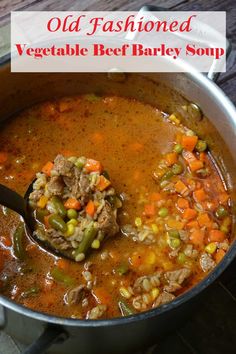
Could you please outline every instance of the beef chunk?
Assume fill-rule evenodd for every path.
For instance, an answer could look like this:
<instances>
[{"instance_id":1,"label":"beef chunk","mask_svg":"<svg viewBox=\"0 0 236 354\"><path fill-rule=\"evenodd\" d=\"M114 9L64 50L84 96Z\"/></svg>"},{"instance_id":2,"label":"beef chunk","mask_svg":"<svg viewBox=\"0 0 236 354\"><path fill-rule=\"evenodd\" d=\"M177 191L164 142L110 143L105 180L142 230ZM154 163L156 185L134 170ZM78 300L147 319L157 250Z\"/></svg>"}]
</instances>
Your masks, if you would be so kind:
<instances>
[{"instance_id":1,"label":"beef chunk","mask_svg":"<svg viewBox=\"0 0 236 354\"><path fill-rule=\"evenodd\" d=\"M167 292L174 292L182 287L181 286L181 285L184 281L186 279L190 276L191 272L190 269L186 268L184 268L174 271L169 271L164 274L164 276L168 283L164 288Z\"/></svg>"},{"instance_id":2,"label":"beef chunk","mask_svg":"<svg viewBox=\"0 0 236 354\"><path fill-rule=\"evenodd\" d=\"M137 278L135 282L133 287L134 291L138 293L149 292L154 288L159 286L160 284L160 279L162 272L156 272L155 274L144 276Z\"/></svg>"},{"instance_id":3,"label":"beef chunk","mask_svg":"<svg viewBox=\"0 0 236 354\"><path fill-rule=\"evenodd\" d=\"M211 269L215 267L216 264L213 260L209 254L205 253L203 253L200 258L200 265L203 271L206 272L210 271Z\"/></svg>"},{"instance_id":4,"label":"beef chunk","mask_svg":"<svg viewBox=\"0 0 236 354\"><path fill-rule=\"evenodd\" d=\"M99 229L106 235L111 236L115 235L119 230L119 227L116 221L116 217L109 203L106 201L104 206L98 218Z\"/></svg>"},{"instance_id":5,"label":"beef chunk","mask_svg":"<svg viewBox=\"0 0 236 354\"><path fill-rule=\"evenodd\" d=\"M63 191L64 185L62 178L59 176L52 176L50 180L47 185L47 189L50 194L53 195L61 195Z\"/></svg>"},{"instance_id":6,"label":"beef chunk","mask_svg":"<svg viewBox=\"0 0 236 354\"><path fill-rule=\"evenodd\" d=\"M165 304L173 300L175 297L174 295L169 293L165 291L163 292L158 296L153 305L153 307L155 307L159 306L163 304Z\"/></svg>"},{"instance_id":7,"label":"beef chunk","mask_svg":"<svg viewBox=\"0 0 236 354\"><path fill-rule=\"evenodd\" d=\"M47 236L48 240L52 246L56 249L61 250L66 250L70 248L71 248L71 246L70 242L66 241L62 234L60 232L53 229L48 229L47 232Z\"/></svg>"},{"instance_id":8,"label":"beef chunk","mask_svg":"<svg viewBox=\"0 0 236 354\"><path fill-rule=\"evenodd\" d=\"M78 198L82 198L82 202L86 202L89 198L89 194L91 190L90 187L90 182L88 176L82 172L80 172L78 168L74 167L71 172L71 176L69 177L67 176L63 177L64 182L69 189L73 197Z\"/></svg>"},{"instance_id":9,"label":"beef chunk","mask_svg":"<svg viewBox=\"0 0 236 354\"><path fill-rule=\"evenodd\" d=\"M70 177L72 173L73 163L67 160L64 156L58 154L54 161L54 166L52 171L52 175L59 175L66 176Z\"/></svg>"},{"instance_id":10,"label":"beef chunk","mask_svg":"<svg viewBox=\"0 0 236 354\"><path fill-rule=\"evenodd\" d=\"M45 192L41 189L39 190L35 190L30 194L29 199L34 202L37 202L44 193Z\"/></svg>"},{"instance_id":11,"label":"beef chunk","mask_svg":"<svg viewBox=\"0 0 236 354\"><path fill-rule=\"evenodd\" d=\"M68 291L65 297L65 300L66 304L71 305L75 304L79 304L82 300L85 294L85 285L80 285Z\"/></svg>"}]
</instances>

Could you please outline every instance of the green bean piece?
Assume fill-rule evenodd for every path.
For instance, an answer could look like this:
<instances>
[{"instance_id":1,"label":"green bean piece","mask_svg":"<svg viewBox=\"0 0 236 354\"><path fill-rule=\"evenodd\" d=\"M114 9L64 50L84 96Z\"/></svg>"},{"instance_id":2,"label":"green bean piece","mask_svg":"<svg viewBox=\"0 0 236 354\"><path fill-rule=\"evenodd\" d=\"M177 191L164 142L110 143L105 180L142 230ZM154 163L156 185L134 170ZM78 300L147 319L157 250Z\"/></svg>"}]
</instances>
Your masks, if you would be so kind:
<instances>
[{"instance_id":1,"label":"green bean piece","mask_svg":"<svg viewBox=\"0 0 236 354\"><path fill-rule=\"evenodd\" d=\"M197 145L196 143L195 149L199 152L204 152L207 148L207 144L206 142L202 140L198 140Z\"/></svg>"},{"instance_id":2,"label":"green bean piece","mask_svg":"<svg viewBox=\"0 0 236 354\"><path fill-rule=\"evenodd\" d=\"M182 173L183 171L183 166L180 164L174 164L172 167L172 171L174 175L178 175Z\"/></svg>"},{"instance_id":3,"label":"green bean piece","mask_svg":"<svg viewBox=\"0 0 236 354\"><path fill-rule=\"evenodd\" d=\"M23 244L24 232L24 225L22 222L16 229L13 235L13 246L14 254L18 259L23 260L25 257L26 256L25 251Z\"/></svg>"},{"instance_id":4,"label":"green bean piece","mask_svg":"<svg viewBox=\"0 0 236 354\"><path fill-rule=\"evenodd\" d=\"M67 231L67 226L63 219L58 215L56 214L52 214L49 218L48 220L50 225L56 230L60 231L64 233Z\"/></svg>"},{"instance_id":5,"label":"green bean piece","mask_svg":"<svg viewBox=\"0 0 236 354\"><path fill-rule=\"evenodd\" d=\"M75 285L75 279L66 274L58 268L56 266L55 269L54 267L50 273L51 277L56 281L60 283L62 283L67 286L71 286Z\"/></svg>"},{"instance_id":6,"label":"green bean piece","mask_svg":"<svg viewBox=\"0 0 236 354\"><path fill-rule=\"evenodd\" d=\"M48 215L49 215L49 213L47 209L40 209L36 210L36 219L41 222L44 222L44 217Z\"/></svg>"},{"instance_id":7,"label":"green bean piece","mask_svg":"<svg viewBox=\"0 0 236 354\"><path fill-rule=\"evenodd\" d=\"M32 287L21 293L21 297L26 298L37 295L39 293L40 289L36 286L35 286L33 287Z\"/></svg>"},{"instance_id":8,"label":"green bean piece","mask_svg":"<svg viewBox=\"0 0 236 354\"><path fill-rule=\"evenodd\" d=\"M183 264L184 262L185 264L186 259L186 255L182 252L181 251L178 255L177 259L179 263Z\"/></svg>"},{"instance_id":9,"label":"green bean piece","mask_svg":"<svg viewBox=\"0 0 236 354\"><path fill-rule=\"evenodd\" d=\"M168 171L162 176L161 181L165 181L171 178L174 174L170 169L169 171Z\"/></svg>"},{"instance_id":10,"label":"green bean piece","mask_svg":"<svg viewBox=\"0 0 236 354\"><path fill-rule=\"evenodd\" d=\"M216 211L216 213L215 213L217 218L220 219L224 218L224 217L228 216L228 212L225 208L224 206L220 205L219 206Z\"/></svg>"},{"instance_id":11,"label":"green bean piece","mask_svg":"<svg viewBox=\"0 0 236 354\"><path fill-rule=\"evenodd\" d=\"M86 253L88 249L91 245L97 234L97 229L92 225L85 230L83 238L80 244L76 250L75 249L74 255L75 257L81 253L86 254Z\"/></svg>"},{"instance_id":12,"label":"green bean piece","mask_svg":"<svg viewBox=\"0 0 236 354\"><path fill-rule=\"evenodd\" d=\"M175 152L179 154L181 154L183 150L183 148L181 144L175 144L174 149L173 148L174 152Z\"/></svg>"},{"instance_id":13,"label":"green bean piece","mask_svg":"<svg viewBox=\"0 0 236 354\"><path fill-rule=\"evenodd\" d=\"M129 268L127 264L121 264L117 267L115 272L119 274L121 276L127 274L129 270Z\"/></svg>"},{"instance_id":14,"label":"green bean piece","mask_svg":"<svg viewBox=\"0 0 236 354\"><path fill-rule=\"evenodd\" d=\"M67 215L69 219L77 219L78 215L77 211L74 209L71 209L67 210Z\"/></svg>"},{"instance_id":15,"label":"green bean piece","mask_svg":"<svg viewBox=\"0 0 236 354\"><path fill-rule=\"evenodd\" d=\"M158 214L159 216L164 218L165 217L168 215L168 209L164 207L163 207L159 210Z\"/></svg>"},{"instance_id":16,"label":"green bean piece","mask_svg":"<svg viewBox=\"0 0 236 354\"><path fill-rule=\"evenodd\" d=\"M52 202L58 214L63 218L67 215L67 212L62 202L59 197L53 196L51 199Z\"/></svg>"},{"instance_id":17,"label":"green bean piece","mask_svg":"<svg viewBox=\"0 0 236 354\"><path fill-rule=\"evenodd\" d=\"M127 316L135 314L135 312L124 300L120 300L119 302L118 300L118 305L121 312L122 316Z\"/></svg>"}]
</instances>

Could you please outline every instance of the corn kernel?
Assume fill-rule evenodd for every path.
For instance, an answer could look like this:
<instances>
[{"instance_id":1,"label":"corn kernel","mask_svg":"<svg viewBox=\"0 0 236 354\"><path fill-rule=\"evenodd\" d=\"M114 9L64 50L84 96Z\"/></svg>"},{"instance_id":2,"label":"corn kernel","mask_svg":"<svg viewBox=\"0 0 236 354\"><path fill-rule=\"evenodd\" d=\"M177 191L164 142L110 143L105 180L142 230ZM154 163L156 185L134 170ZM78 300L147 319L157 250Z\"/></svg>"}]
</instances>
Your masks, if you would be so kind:
<instances>
[{"instance_id":1,"label":"corn kernel","mask_svg":"<svg viewBox=\"0 0 236 354\"><path fill-rule=\"evenodd\" d=\"M140 217L136 217L135 219L135 223L136 227L141 227L142 225L142 221Z\"/></svg>"},{"instance_id":2,"label":"corn kernel","mask_svg":"<svg viewBox=\"0 0 236 354\"><path fill-rule=\"evenodd\" d=\"M91 247L94 249L99 249L100 245L100 241L97 239L96 239L92 242Z\"/></svg>"},{"instance_id":3,"label":"corn kernel","mask_svg":"<svg viewBox=\"0 0 236 354\"><path fill-rule=\"evenodd\" d=\"M177 118L175 114L171 114L169 117L169 119L177 125L181 124L180 123L180 119Z\"/></svg>"},{"instance_id":4,"label":"corn kernel","mask_svg":"<svg viewBox=\"0 0 236 354\"><path fill-rule=\"evenodd\" d=\"M150 265L151 265L155 264L156 260L156 254L152 251L150 251L146 253L145 258L145 264Z\"/></svg>"},{"instance_id":5,"label":"corn kernel","mask_svg":"<svg viewBox=\"0 0 236 354\"><path fill-rule=\"evenodd\" d=\"M37 205L38 207L43 209L43 207L44 209L48 201L48 198L47 197L43 195L43 197L42 195L37 203Z\"/></svg>"},{"instance_id":6,"label":"corn kernel","mask_svg":"<svg viewBox=\"0 0 236 354\"><path fill-rule=\"evenodd\" d=\"M131 296L130 292L124 287L121 287L119 290L119 291L121 295L122 296L127 299L129 299Z\"/></svg>"},{"instance_id":7,"label":"corn kernel","mask_svg":"<svg viewBox=\"0 0 236 354\"><path fill-rule=\"evenodd\" d=\"M68 237L73 235L75 230L75 226L73 224L69 224L69 226L67 223L67 229L66 236Z\"/></svg>"},{"instance_id":8,"label":"corn kernel","mask_svg":"<svg viewBox=\"0 0 236 354\"><path fill-rule=\"evenodd\" d=\"M152 224L151 227L154 234L157 234L159 230L158 231L158 226L156 224Z\"/></svg>"},{"instance_id":9,"label":"corn kernel","mask_svg":"<svg viewBox=\"0 0 236 354\"><path fill-rule=\"evenodd\" d=\"M157 288L153 288L151 291L151 295L153 300L154 300L159 296L160 290Z\"/></svg>"},{"instance_id":10,"label":"corn kernel","mask_svg":"<svg viewBox=\"0 0 236 354\"><path fill-rule=\"evenodd\" d=\"M76 219L72 219L68 221L67 224L67 225L71 225L76 226L78 225L78 221Z\"/></svg>"},{"instance_id":11,"label":"corn kernel","mask_svg":"<svg viewBox=\"0 0 236 354\"><path fill-rule=\"evenodd\" d=\"M210 254L212 254L216 251L217 247L215 242L213 242L209 243L205 248L205 251Z\"/></svg>"}]
</instances>

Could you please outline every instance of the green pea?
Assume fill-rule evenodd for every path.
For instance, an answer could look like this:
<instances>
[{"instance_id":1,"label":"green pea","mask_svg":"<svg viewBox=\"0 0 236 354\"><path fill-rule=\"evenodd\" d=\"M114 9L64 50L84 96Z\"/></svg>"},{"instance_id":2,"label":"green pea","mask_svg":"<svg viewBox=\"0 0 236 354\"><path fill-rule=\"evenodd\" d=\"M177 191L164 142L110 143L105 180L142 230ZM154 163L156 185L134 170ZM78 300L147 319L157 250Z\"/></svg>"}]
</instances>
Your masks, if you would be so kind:
<instances>
[{"instance_id":1,"label":"green pea","mask_svg":"<svg viewBox=\"0 0 236 354\"><path fill-rule=\"evenodd\" d=\"M171 248L174 248L175 249L179 247L181 243L180 239L176 238L174 238L170 240L170 244Z\"/></svg>"},{"instance_id":2,"label":"green pea","mask_svg":"<svg viewBox=\"0 0 236 354\"><path fill-rule=\"evenodd\" d=\"M75 259L79 254L83 253L84 254L86 253L88 249L91 245L97 234L97 229L92 225L85 230L83 238L77 249L76 249L74 253Z\"/></svg>"},{"instance_id":3,"label":"green pea","mask_svg":"<svg viewBox=\"0 0 236 354\"><path fill-rule=\"evenodd\" d=\"M174 175L178 175L182 173L183 171L183 166L180 164L174 164L172 167L172 171Z\"/></svg>"},{"instance_id":4,"label":"green pea","mask_svg":"<svg viewBox=\"0 0 236 354\"><path fill-rule=\"evenodd\" d=\"M77 219L78 215L77 211L74 209L71 209L67 210L67 217L70 219Z\"/></svg>"},{"instance_id":5,"label":"green pea","mask_svg":"<svg viewBox=\"0 0 236 354\"><path fill-rule=\"evenodd\" d=\"M24 225L22 222L16 229L13 235L13 246L14 254L18 259L23 260L25 257L25 250L23 244L23 239L25 234L24 231Z\"/></svg>"},{"instance_id":6,"label":"green pea","mask_svg":"<svg viewBox=\"0 0 236 354\"><path fill-rule=\"evenodd\" d=\"M182 264L185 263L186 259L186 255L182 252L181 252L178 254L177 261Z\"/></svg>"},{"instance_id":7,"label":"green pea","mask_svg":"<svg viewBox=\"0 0 236 354\"><path fill-rule=\"evenodd\" d=\"M179 238L180 237L179 232L178 230L169 230L168 232L168 236L171 238Z\"/></svg>"},{"instance_id":8,"label":"green pea","mask_svg":"<svg viewBox=\"0 0 236 354\"><path fill-rule=\"evenodd\" d=\"M75 165L78 169L82 169L84 166L86 162L86 158L82 157L78 158L74 163Z\"/></svg>"},{"instance_id":9,"label":"green pea","mask_svg":"<svg viewBox=\"0 0 236 354\"><path fill-rule=\"evenodd\" d=\"M220 205L219 206L216 211L216 213L215 213L217 218L220 219L224 218L224 217L228 216L228 212L225 208L224 206Z\"/></svg>"},{"instance_id":10,"label":"green pea","mask_svg":"<svg viewBox=\"0 0 236 354\"><path fill-rule=\"evenodd\" d=\"M181 144L177 144L173 147L175 148L173 149L176 153L181 154L183 150L183 148Z\"/></svg>"},{"instance_id":11,"label":"green pea","mask_svg":"<svg viewBox=\"0 0 236 354\"><path fill-rule=\"evenodd\" d=\"M120 275L125 275L129 270L129 268L127 264L121 264L116 268L115 272L119 274Z\"/></svg>"},{"instance_id":12,"label":"green pea","mask_svg":"<svg viewBox=\"0 0 236 354\"><path fill-rule=\"evenodd\" d=\"M159 216L164 218L165 217L168 215L168 209L164 207L163 207L159 210L158 214Z\"/></svg>"},{"instance_id":13,"label":"green pea","mask_svg":"<svg viewBox=\"0 0 236 354\"><path fill-rule=\"evenodd\" d=\"M67 231L67 226L63 219L58 215L57 214L53 214L49 217L49 221L48 219L50 225L56 230L60 231L64 233Z\"/></svg>"},{"instance_id":14,"label":"green pea","mask_svg":"<svg viewBox=\"0 0 236 354\"><path fill-rule=\"evenodd\" d=\"M198 140L197 145L196 143L195 149L199 152L204 152L207 148L207 144L206 142L202 140Z\"/></svg>"},{"instance_id":15,"label":"green pea","mask_svg":"<svg viewBox=\"0 0 236 354\"><path fill-rule=\"evenodd\" d=\"M62 202L59 197L53 196L51 199L52 202L58 214L63 218L67 215L67 212Z\"/></svg>"}]
</instances>

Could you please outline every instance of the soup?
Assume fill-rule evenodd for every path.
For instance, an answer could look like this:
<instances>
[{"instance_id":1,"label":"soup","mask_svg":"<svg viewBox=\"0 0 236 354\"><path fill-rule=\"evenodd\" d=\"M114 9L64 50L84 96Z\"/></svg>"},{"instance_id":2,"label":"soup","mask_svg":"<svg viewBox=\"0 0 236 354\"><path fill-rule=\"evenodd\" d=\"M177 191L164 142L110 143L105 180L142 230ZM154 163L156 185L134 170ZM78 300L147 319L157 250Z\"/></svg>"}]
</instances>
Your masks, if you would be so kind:
<instances>
[{"instance_id":1,"label":"soup","mask_svg":"<svg viewBox=\"0 0 236 354\"><path fill-rule=\"evenodd\" d=\"M69 161L75 157L84 156L105 166L122 207L117 210L119 231L95 247L90 247L86 257L79 257L76 262L48 252L25 235L22 220L13 212L2 206L0 217L0 293L31 309L58 316L83 319L95 319L125 316L154 308L170 301L199 282L220 262L229 248L232 217L229 204L229 195L206 143L181 123L181 116L174 114L168 115L149 105L130 99L119 97L99 97L91 94L77 97L65 98L41 104L26 110L3 126L0 133L0 182L12 188L23 195L38 171L45 171L45 164L52 164L57 155ZM48 215L47 201L36 208L45 210ZM73 213L75 220L78 214ZM92 219L94 215L86 215Z\"/></svg>"}]
</instances>

